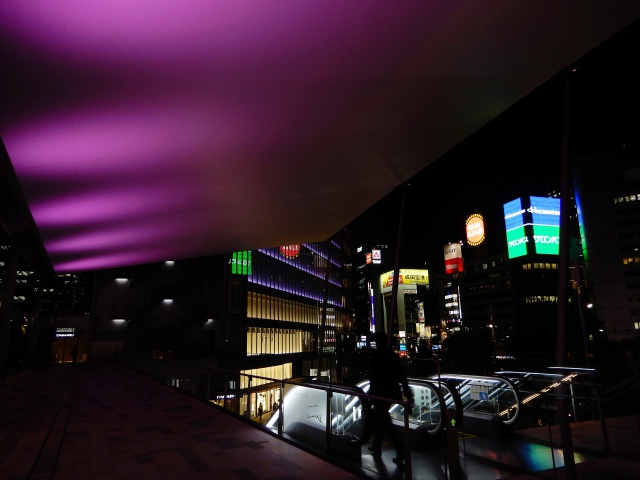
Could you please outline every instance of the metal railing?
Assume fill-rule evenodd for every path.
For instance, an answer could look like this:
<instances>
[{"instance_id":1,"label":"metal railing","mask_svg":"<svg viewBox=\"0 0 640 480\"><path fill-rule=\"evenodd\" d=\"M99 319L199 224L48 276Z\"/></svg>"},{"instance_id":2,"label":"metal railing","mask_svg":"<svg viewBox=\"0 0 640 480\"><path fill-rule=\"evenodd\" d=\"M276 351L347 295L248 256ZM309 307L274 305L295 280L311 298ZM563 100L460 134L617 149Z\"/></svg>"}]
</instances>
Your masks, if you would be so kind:
<instances>
[{"instance_id":1,"label":"metal railing","mask_svg":"<svg viewBox=\"0 0 640 480\"><path fill-rule=\"evenodd\" d=\"M464 438L476 435L467 420L478 422L477 416L488 418L508 426L512 433L523 433L541 454L548 448L548 459L533 466L513 466L513 471L534 472L541 468L562 467L558 454L560 436L557 429L555 407L557 399L566 402L573 421L571 428L589 426L588 445L579 447L578 458L596 447L601 453L612 454L598 386L577 381L572 375L552 376L540 384L519 382L514 372L501 372L514 378L443 375L438 379L410 378L409 382L414 398L414 405L368 395L368 381L364 380L352 387L308 379L278 379L246 374L191 362L171 360L133 359L127 362L129 366L164 383L225 410L282 439L359 474L369 475L363 468L366 450L361 449L368 439L369 406L372 400L388 401L393 421L403 437L406 448L404 478L413 478L425 463L444 448L447 458L443 464L445 469L457 461L457 438L449 439L451 433L460 432L462 458L481 463L488 461L469 450ZM388 478L387 468L382 467L372 475L377 478ZM610 392L615 400L619 391L627 391L631 381ZM506 436L501 448L512 448L510 436ZM485 436L494 424L480 423ZM462 421L468 415L476 416ZM586 413L587 406L593 407Z\"/></svg>"},{"instance_id":2,"label":"metal railing","mask_svg":"<svg viewBox=\"0 0 640 480\"><path fill-rule=\"evenodd\" d=\"M405 478L412 479L411 442L420 436L436 435L442 432L447 408L445 397L432 381L412 379L410 385L417 401L413 404L366 394L368 382L363 382L364 389L358 386L347 386L306 379L294 380L284 380L246 374L192 363L171 360L129 359L126 365L164 383L252 422L282 439L295 444L330 459L344 455L360 456L362 447L369 439L370 430L369 407L372 401L389 402L391 416L396 426L402 429L406 452L404 468ZM264 403L256 408L257 396L272 397L276 401L266 409ZM450 404L454 404L455 389L449 387L452 391L446 390Z\"/></svg>"}]
</instances>

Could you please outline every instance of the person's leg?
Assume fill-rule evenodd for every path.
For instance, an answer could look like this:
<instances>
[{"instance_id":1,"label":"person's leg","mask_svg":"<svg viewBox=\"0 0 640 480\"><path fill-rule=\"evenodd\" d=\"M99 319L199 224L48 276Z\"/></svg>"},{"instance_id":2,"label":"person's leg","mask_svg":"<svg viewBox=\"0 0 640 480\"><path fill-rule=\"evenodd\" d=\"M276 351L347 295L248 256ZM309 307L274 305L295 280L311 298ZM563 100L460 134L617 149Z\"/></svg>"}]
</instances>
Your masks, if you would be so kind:
<instances>
[{"instance_id":1,"label":"person's leg","mask_svg":"<svg viewBox=\"0 0 640 480\"><path fill-rule=\"evenodd\" d=\"M384 416L387 407L384 403L374 402L372 407L373 433L372 437L373 437L372 443L369 449L373 454L381 454L381 447L385 434Z\"/></svg>"},{"instance_id":2,"label":"person's leg","mask_svg":"<svg viewBox=\"0 0 640 480\"><path fill-rule=\"evenodd\" d=\"M392 423L389 416L389 423L388 432L391 442L396 450L397 455L394 459L395 464L403 461L405 457L405 445L403 440L396 428Z\"/></svg>"}]
</instances>

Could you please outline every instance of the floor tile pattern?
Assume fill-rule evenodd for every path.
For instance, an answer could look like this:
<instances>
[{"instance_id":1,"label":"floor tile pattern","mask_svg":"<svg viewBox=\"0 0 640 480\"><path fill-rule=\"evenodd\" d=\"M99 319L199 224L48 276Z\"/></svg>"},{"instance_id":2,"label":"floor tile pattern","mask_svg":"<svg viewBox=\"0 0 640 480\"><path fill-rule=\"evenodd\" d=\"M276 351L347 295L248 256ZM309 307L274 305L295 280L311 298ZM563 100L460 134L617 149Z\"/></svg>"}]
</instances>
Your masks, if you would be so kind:
<instances>
[{"instance_id":1,"label":"floor tile pattern","mask_svg":"<svg viewBox=\"0 0 640 480\"><path fill-rule=\"evenodd\" d=\"M225 412L121 365L78 365L55 365L41 371L25 371L8 375L0 389L0 480L197 480L202 479L239 480L354 480L358 478L404 480L407 470L392 463L393 448L384 445L381 456L373 456L363 447L359 456L349 457L337 452L335 461L327 461L270 434L249 421ZM557 428L542 427L519 432L507 438L465 437L459 441L460 478L478 480L548 478L565 479ZM640 479L640 416L606 419L611 456L602 455L603 429L597 421L576 422L571 426L577 461L578 479ZM412 478L453 479L442 448L418 448L411 452Z\"/></svg>"},{"instance_id":2,"label":"floor tile pattern","mask_svg":"<svg viewBox=\"0 0 640 480\"><path fill-rule=\"evenodd\" d=\"M122 366L69 365L52 367L39 373L26 371L7 377L0 393L0 480L45 479L76 480L140 480L241 479L310 480L331 477L337 480L357 479L353 474L283 441L233 416Z\"/></svg>"}]
</instances>

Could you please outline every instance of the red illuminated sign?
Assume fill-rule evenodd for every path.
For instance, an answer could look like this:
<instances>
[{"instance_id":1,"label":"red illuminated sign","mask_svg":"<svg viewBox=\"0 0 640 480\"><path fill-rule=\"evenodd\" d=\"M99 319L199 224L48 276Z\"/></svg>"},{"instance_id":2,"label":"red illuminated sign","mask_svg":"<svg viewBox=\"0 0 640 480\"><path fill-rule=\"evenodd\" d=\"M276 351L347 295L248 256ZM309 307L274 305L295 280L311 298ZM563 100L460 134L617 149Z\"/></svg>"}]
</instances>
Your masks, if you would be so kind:
<instances>
[{"instance_id":1,"label":"red illuminated sign","mask_svg":"<svg viewBox=\"0 0 640 480\"><path fill-rule=\"evenodd\" d=\"M288 245L282 246L281 245L280 250L283 255L288 258L293 258L297 257L300 253L301 244L294 244L292 245Z\"/></svg>"}]
</instances>

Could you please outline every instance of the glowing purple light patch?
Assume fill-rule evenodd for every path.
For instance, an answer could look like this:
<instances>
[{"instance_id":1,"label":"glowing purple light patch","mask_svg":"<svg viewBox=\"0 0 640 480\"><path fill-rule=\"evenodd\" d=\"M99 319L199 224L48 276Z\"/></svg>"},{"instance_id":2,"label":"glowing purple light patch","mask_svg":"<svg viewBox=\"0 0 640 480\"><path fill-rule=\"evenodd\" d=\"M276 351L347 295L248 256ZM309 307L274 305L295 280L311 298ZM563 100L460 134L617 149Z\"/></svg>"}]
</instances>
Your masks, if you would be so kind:
<instances>
[{"instance_id":1,"label":"glowing purple light patch","mask_svg":"<svg viewBox=\"0 0 640 480\"><path fill-rule=\"evenodd\" d=\"M18 168L27 175L32 168L38 168L42 172L61 175L113 173L114 168L135 172L143 171L151 166L162 167L164 159L172 161L176 154L187 157L195 151L202 150L220 142L233 144L250 132L243 130L234 132L234 124L243 124L241 117L236 123L229 120L236 118L236 110L219 105L207 111L203 105L197 106L189 105L194 101L187 99L182 103L175 102L161 109L157 108L158 99L150 99L145 103L138 98L134 102L123 104L118 108L98 102L87 103L77 108L55 113L5 128L3 134L10 157L19 159Z\"/></svg>"},{"instance_id":2,"label":"glowing purple light patch","mask_svg":"<svg viewBox=\"0 0 640 480\"><path fill-rule=\"evenodd\" d=\"M0 134L56 272L87 270L259 248L296 238L311 242L327 239L373 204L529 91L640 15L640 6L624 6L576 16L572 6L523 8L516 2L505 2L489 16L482 2L428 0L406 4L382 2L373 9L368 1L203 1L112 0L105 2L32 0L0 2L0 51L4 62L0 98ZM546 28L530 29L538 22Z\"/></svg>"}]
</instances>

